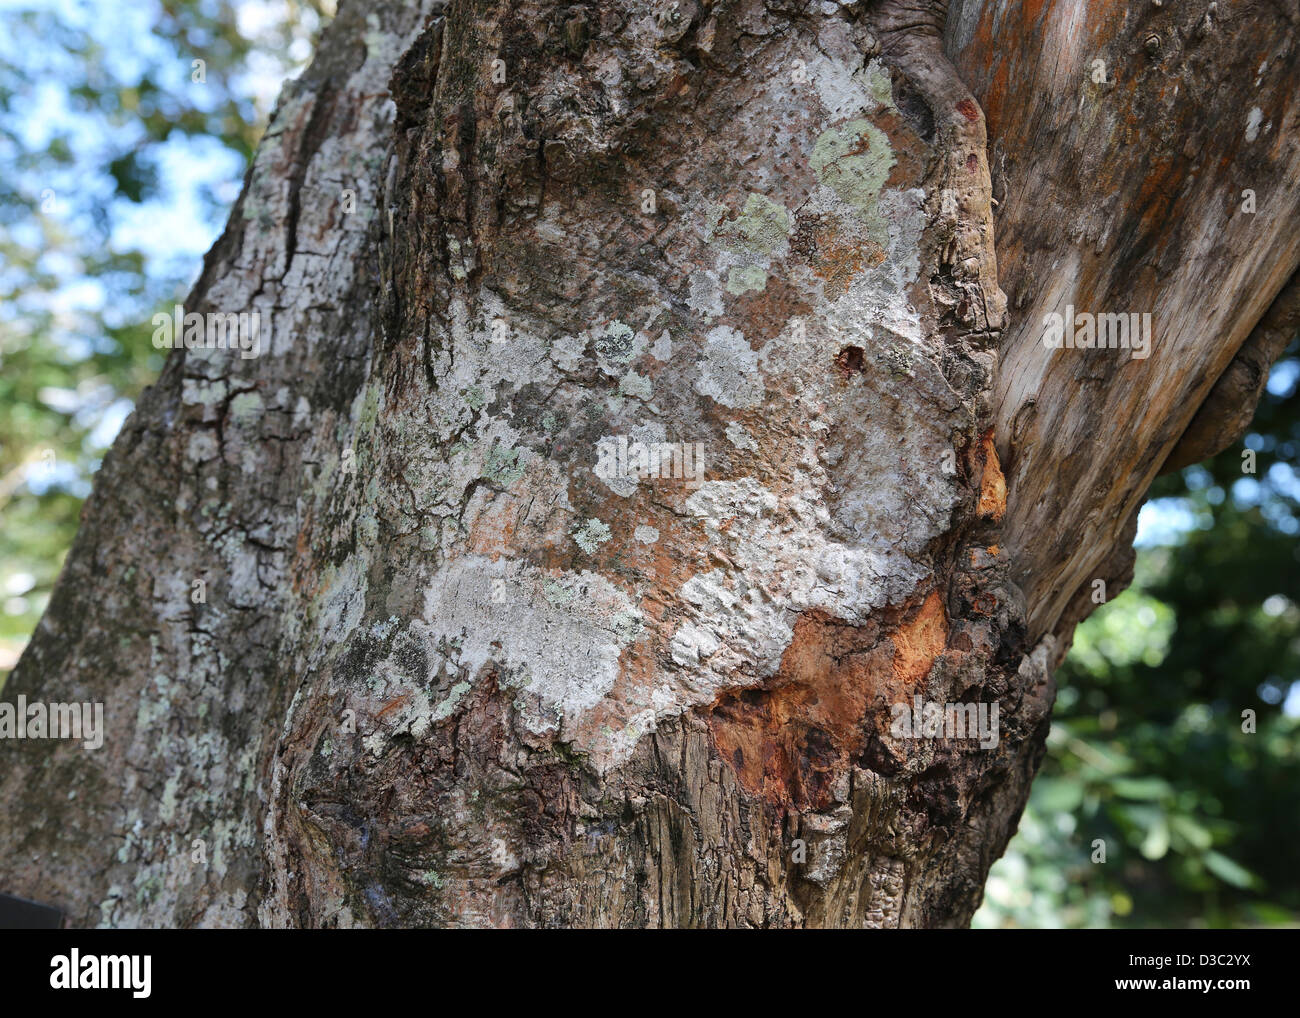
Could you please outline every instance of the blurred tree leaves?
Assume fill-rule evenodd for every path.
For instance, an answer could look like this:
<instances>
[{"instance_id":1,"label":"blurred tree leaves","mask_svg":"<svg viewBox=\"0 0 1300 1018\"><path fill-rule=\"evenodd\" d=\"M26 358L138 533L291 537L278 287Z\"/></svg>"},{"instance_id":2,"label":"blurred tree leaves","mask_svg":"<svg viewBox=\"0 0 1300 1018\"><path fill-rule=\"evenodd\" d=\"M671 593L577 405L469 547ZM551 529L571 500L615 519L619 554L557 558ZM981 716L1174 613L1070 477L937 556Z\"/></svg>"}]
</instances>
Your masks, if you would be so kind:
<instances>
[{"instance_id":1,"label":"blurred tree leaves","mask_svg":"<svg viewBox=\"0 0 1300 1018\"><path fill-rule=\"evenodd\" d=\"M17 657L45 604L74 532L91 476L138 393L162 366L147 325L153 312L181 298L199 270L199 256L215 240L264 125L280 81L309 58L312 38L333 11L333 2L178 0L119 5L67 0L7 5L0 15L0 157L11 170L0 178L0 679ZM195 81L195 60L203 60L203 81Z\"/></svg>"},{"instance_id":2,"label":"blurred tree leaves","mask_svg":"<svg viewBox=\"0 0 1300 1018\"><path fill-rule=\"evenodd\" d=\"M157 173L154 167L145 163L139 152L130 151L108 163L108 172L115 182L117 194L136 204L143 202L146 192L153 193L157 187Z\"/></svg>"}]
</instances>

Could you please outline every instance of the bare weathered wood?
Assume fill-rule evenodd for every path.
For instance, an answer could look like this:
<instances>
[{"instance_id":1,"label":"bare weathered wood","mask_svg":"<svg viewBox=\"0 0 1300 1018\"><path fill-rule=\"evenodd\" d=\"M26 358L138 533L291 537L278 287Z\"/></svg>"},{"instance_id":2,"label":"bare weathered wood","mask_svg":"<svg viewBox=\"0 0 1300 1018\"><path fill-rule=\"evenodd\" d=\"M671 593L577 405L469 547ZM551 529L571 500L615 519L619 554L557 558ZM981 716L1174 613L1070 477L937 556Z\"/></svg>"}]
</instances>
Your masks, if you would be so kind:
<instances>
[{"instance_id":1,"label":"bare weathered wood","mask_svg":"<svg viewBox=\"0 0 1300 1018\"><path fill-rule=\"evenodd\" d=\"M1004 539L1030 608L1031 638L1049 631L1066 638L1079 617L1064 607L1089 592L1094 579L1116 580L1124 556L1107 569L1153 479L1257 323L1300 263L1300 126L1297 122L1297 16L1295 3L1041 3L1028 0L955 3L947 25L946 48L989 117L1000 279L1012 305L997 384L997 439L1012 494ZM1153 349L1146 359L1127 358L1118 351L1044 349L1044 316L1069 306L1091 313L1151 313ZM1239 412L1222 429L1235 437L1250 415Z\"/></svg>"},{"instance_id":2,"label":"bare weathered wood","mask_svg":"<svg viewBox=\"0 0 1300 1018\"><path fill-rule=\"evenodd\" d=\"M1252 419L1268 379L1269 369L1300 330L1300 276L1293 276L1246 339L1198 409L1161 469L1161 473L1168 473L1210 458L1226 449L1244 434Z\"/></svg>"}]
</instances>

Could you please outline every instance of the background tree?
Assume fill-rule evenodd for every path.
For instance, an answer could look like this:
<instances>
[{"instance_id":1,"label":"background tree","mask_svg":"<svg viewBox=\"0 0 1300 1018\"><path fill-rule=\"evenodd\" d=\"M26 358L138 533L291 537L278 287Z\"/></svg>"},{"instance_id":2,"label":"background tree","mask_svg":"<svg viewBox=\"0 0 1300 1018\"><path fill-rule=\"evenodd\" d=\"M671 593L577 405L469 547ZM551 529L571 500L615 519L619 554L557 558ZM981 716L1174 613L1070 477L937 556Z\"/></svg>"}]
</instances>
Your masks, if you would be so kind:
<instances>
[{"instance_id":1,"label":"background tree","mask_svg":"<svg viewBox=\"0 0 1300 1018\"><path fill-rule=\"evenodd\" d=\"M332 924L401 922L942 925L966 922L1022 807L1048 725L1050 675L1098 578L1121 588L1136 509L1160 466L1235 437L1250 415L1224 382L1267 345L1256 326L1294 271L1294 90L1293 27L1272 10L1205 22L1188 11L1088 11L1084 34L1057 5L967 4L953 10L942 55L943 5L779 9L744 3L633 8L466 5L343 9L304 78L285 94L230 222L188 304L199 310L267 309L276 322L269 356L249 362L192 350L173 356L107 458L62 582L9 688L54 699L106 698L115 737L103 754L29 744L3 780L18 815L4 842L7 884L69 908L79 922ZM1151 360L1044 356L1041 314L1070 298L1080 309L1151 310L1168 331ZM705 486L605 482L590 470L601 437L703 442L710 466ZM1004 723L996 750L894 737L889 706L909 696L998 702ZM1246 110L1241 137L1206 166L1195 157L1198 120L1166 105L1172 76L1212 119ZM1241 178L1269 197L1268 216L1236 215ZM1112 70L1096 79L1082 37ZM992 177L978 99L990 113ZM1106 457L1079 441L1104 432ZM1132 122L1162 133L1128 140ZM1010 24L1018 45L992 42Z\"/></svg>"}]
</instances>

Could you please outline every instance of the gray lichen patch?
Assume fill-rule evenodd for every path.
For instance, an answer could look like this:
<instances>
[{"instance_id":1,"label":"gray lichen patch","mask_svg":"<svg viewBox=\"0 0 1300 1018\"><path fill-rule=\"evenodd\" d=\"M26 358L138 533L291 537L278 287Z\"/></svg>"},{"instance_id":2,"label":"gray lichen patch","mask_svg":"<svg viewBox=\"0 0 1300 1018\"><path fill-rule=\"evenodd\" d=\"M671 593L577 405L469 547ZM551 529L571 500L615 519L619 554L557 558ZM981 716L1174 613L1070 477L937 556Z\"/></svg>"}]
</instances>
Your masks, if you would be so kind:
<instances>
[{"instance_id":1,"label":"gray lichen patch","mask_svg":"<svg viewBox=\"0 0 1300 1018\"><path fill-rule=\"evenodd\" d=\"M754 452L758 451L758 446L746 428L737 422L733 421L728 423L725 430L725 435L729 443L741 450Z\"/></svg>"},{"instance_id":2,"label":"gray lichen patch","mask_svg":"<svg viewBox=\"0 0 1300 1018\"><path fill-rule=\"evenodd\" d=\"M532 695L523 701L527 724L535 731L559 733L565 718L575 721L597 704L616 681L622 648L638 637L642 627L640 612L628 595L605 577L589 571L548 575L524 564L467 555L450 563L433 581L425 593L424 623L429 641L456 639L455 665L462 674L474 675L490 661L504 669L503 679Z\"/></svg>"},{"instance_id":3,"label":"gray lichen patch","mask_svg":"<svg viewBox=\"0 0 1300 1018\"><path fill-rule=\"evenodd\" d=\"M694 386L696 391L729 408L752 407L763 399L764 389L758 355L750 346L742 333L728 326L719 326L706 334L702 357L697 363L699 374Z\"/></svg>"},{"instance_id":4,"label":"gray lichen patch","mask_svg":"<svg viewBox=\"0 0 1300 1018\"><path fill-rule=\"evenodd\" d=\"M636 332L626 323L615 320L607 325L596 338L594 348L600 366L606 374L615 375L621 374L626 367L638 354Z\"/></svg>"},{"instance_id":5,"label":"gray lichen patch","mask_svg":"<svg viewBox=\"0 0 1300 1018\"><path fill-rule=\"evenodd\" d=\"M635 371L630 371L619 380L619 393L641 400L648 400L652 397L653 391L651 382L647 377L639 375Z\"/></svg>"}]
</instances>

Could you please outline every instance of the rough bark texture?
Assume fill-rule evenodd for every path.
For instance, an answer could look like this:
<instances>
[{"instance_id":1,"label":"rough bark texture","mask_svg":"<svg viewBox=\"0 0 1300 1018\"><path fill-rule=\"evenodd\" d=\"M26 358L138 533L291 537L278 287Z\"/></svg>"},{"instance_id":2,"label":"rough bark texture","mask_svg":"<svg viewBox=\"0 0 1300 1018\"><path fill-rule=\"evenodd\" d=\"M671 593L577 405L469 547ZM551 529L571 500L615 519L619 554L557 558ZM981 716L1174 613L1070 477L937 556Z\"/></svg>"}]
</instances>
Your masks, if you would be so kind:
<instances>
[{"instance_id":1,"label":"rough bark texture","mask_svg":"<svg viewBox=\"0 0 1300 1018\"><path fill-rule=\"evenodd\" d=\"M1226 393L1253 399L1287 312L1257 344L1246 339L1296 267L1295 15L1286 5L1218 4L1206 44L1189 7L1127 15L1119 4L964 2L944 24L944 4L425 2L344 3L310 71L286 90L231 220L187 306L192 310L272 309L274 345L253 361L216 351L177 351L106 459L51 607L4 693L48 700L104 700L110 731L101 751L58 742L0 744L8 819L0 833L0 889L61 905L78 925L246 925L940 926L966 924L1023 807L1049 722L1052 666L1087 606L1074 594L1094 576L1121 577L1135 507L1181 437L1238 431L1249 419ZM1067 301L1101 310L1157 312L1153 356L1042 349L1041 315ZM998 704L998 744L895 736L891 708L914 700ZM599 476L602 438L701 444L703 480ZM1090 85L1092 53L1110 54L1113 88ZM1244 187L1261 196L1255 217L1234 215ZM1164 43L1148 56L1149 17Z\"/></svg>"}]
</instances>

